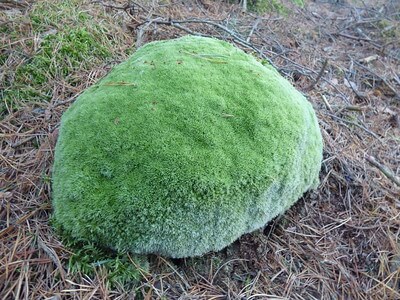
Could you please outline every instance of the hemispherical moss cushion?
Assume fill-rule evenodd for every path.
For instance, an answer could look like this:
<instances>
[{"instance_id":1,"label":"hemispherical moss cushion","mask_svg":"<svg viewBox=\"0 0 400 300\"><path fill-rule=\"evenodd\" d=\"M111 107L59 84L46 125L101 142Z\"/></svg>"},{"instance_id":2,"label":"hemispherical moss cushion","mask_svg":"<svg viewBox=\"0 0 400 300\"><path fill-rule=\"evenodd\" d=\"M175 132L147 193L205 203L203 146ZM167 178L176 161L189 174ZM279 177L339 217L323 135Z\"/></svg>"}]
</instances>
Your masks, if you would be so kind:
<instances>
[{"instance_id":1,"label":"hemispherical moss cushion","mask_svg":"<svg viewBox=\"0 0 400 300\"><path fill-rule=\"evenodd\" d=\"M138 50L131 58L117 66L101 81L84 92L63 116L60 127L53 172L53 200L55 221L71 237L85 240L118 250L127 250L137 253L155 253L172 257L194 256L225 247L243 234L259 228L291 206L304 192L317 185L322 155L322 140L314 111L306 99L271 67L264 66L254 58L228 43L216 39L187 36L173 40L149 43Z\"/></svg>"}]
</instances>

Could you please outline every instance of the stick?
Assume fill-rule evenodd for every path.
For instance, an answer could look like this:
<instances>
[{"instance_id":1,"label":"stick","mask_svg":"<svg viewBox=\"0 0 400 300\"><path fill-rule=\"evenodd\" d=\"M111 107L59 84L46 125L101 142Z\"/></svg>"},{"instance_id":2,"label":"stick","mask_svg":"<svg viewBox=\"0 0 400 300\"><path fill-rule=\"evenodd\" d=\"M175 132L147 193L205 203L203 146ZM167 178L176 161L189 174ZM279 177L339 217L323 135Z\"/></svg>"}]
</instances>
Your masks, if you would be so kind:
<instances>
[{"instance_id":1,"label":"stick","mask_svg":"<svg viewBox=\"0 0 400 300\"><path fill-rule=\"evenodd\" d=\"M329 80L323 77L320 79L322 80L332 87L347 103L349 103L349 99L348 98L344 93L340 91L336 85ZM317 72L312 69L302 65L294 61L287 57L283 56L281 56L281 58L297 67L308 71L312 73L317 74ZM257 34L258 37L263 41L267 43L268 43L261 35ZM268 50L264 50L272 54L276 55L278 53ZM279 71L282 69L278 68L276 69ZM276 57L278 57L282 54L280 54ZM311 75L307 75L310 76L311 78Z\"/></svg>"},{"instance_id":2,"label":"stick","mask_svg":"<svg viewBox=\"0 0 400 300\"><path fill-rule=\"evenodd\" d=\"M368 133L382 143L383 143L379 136L378 135L367 128L357 123L341 118L335 115L329 113L325 113L325 114L330 116L335 119L348 124L353 125L362 129Z\"/></svg>"},{"instance_id":3,"label":"stick","mask_svg":"<svg viewBox=\"0 0 400 300\"><path fill-rule=\"evenodd\" d=\"M400 96L399 92L388 83L386 79L379 75L375 72L369 68L361 64L356 61L354 61L354 63L365 70L369 72L383 81L390 90L394 93L397 98L400 98Z\"/></svg>"},{"instance_id":4,"label":"stick","mask_svg":"<svg viewBox=\"0 0 400 300\"><path fill-rule=\"evenodd\" d=\"M28 142L37 137L37 135L33 135L23 140L18 141L12 144L11 145L12 148L16 148Z\"/></svg>"},{"instance_id":5,"label":"stick","mask_svg":"<svg viewBox=\"0 0 400 300\"><path fill-rule=\"evenodd\" d=\"M179 24L191 23L198 24L206 24L211 25L229 34L233 39L236 43L246 48L256 51L260 57L268 61L268 63L274 67L275 69L279 70L279 68L260 50L233 31L222 25L213 21L205 20L192 19L188 20L173 20L171 19L167 21L158 19L154 19L152 20L148 20L140 24L139 26L150 23L151 24L169 25L184 31L190 34L199 36L208 37L215 37L212 35L204 34L197 32L191 30Z\"/></svg>"},{"instance_id":6,"label":"stick","mask_svg":"<svg viewBox=\"0 0 400 300\"><path fill-rule=\"evenodd\" d=\"M365 157L368 162L372 165L379 169L384 175L398 186L400 187L400 179L387 167L381 164L373 157L367 154L365 154Z\"/></svg>"},{"instance_id":7,"label":"stick","mask_svg":"<svg viewBox=\"0 0 400 300\"><path fill-rule=\"evenodd\" d=\"M335 112L333 110L326 98L323 94L320 94L323 101L326 106L329 110L330 111L333 113Z\"/></svg>"},{"instance_id":8,"label":"stick","mask_svg":"<svg viewBox=\"0 0 400 300\"><path fill-rule=\"evenodd\" d=\"M361 37L353 36L347 34L341 33L332 33L332 35L336 35L341 36L346 38L361 41L359 40L364 41L372 42L370 38L365 38Z\"/></svg>"},{"instance_id":9,"label":"stick","mask_svg":"<svg viewBox=\"0 0 400 300\"><path fill-rule=\"evenodd\" d=\"M277 67L267 55L265 55L263 50L259 49L255 46L249 42L245 40L233 31L222 25L212 21L206 20L190 19L192 20L171 20L173 19L167 21L158 19L152 20L147 20L138 25L141 26L148 23L155 24L167 25L175 27L188 33L194 35L206 37L214 37L216 36L201 33L193 31L185 27L180 25L186 23L208 24L214 26L230 35L236 43L244 47L255 51L261 58L265 60L273 67L278 71L281 71L281 68ZM348 98L329 80L323 77L319 78L334 88L340 95L344 99L348 102ZM316 71L301 65L286 57L281 57L285 60L293 64L298 67L302 68L310 72L319 75ZM276 54L276 53L266 50L271 53Z\"/></svg>"},{"instance_id":10,"label":"stick","mask_svg":"<svg viewBox=\"0 0 400 300\"><path fill-rule=\"evenodd\" d=\"M251 36L253 35L254 31L257 27L261 20L261 19L262 18L258 17L255 22L246 40L246 42L250 42Z\"/></svg>"},{"instance_id":11,"label":"stick","mask_svg":"<svg viewBox=\"0 0 400 300\"><path fill-rule=\"evenodd\" d=\"M329 59L325 58L323 65L320 71L315 79L313 83L312 83L304 89L306 90L304 91L309 91L313 89L314 87L318 82L322 76L328 64L328 60Z\"/></svg>"}]
</instances>

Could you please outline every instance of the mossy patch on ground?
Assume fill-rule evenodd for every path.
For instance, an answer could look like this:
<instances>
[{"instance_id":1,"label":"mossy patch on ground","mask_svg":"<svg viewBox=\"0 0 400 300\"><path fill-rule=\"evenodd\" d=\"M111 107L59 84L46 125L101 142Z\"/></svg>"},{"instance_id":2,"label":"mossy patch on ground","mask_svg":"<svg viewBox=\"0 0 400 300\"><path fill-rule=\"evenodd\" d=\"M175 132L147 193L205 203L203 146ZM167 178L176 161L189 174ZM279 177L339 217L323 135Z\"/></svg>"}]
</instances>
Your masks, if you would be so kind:
<instances>
[{"instance_id":1,"label":"mossy patch on ground","mask_svg":"<svg viewBox=\"0 0 400 300\"><path fill-rule=\"evenodd\" d=\"M74 95L90 83L88 76L93 80L103 73L94 68L104 69L104 67L126 58L127 53L133 52L132 40L121 28L120 20L108 14L102 9L82 0L64 1L42 1L35 1L32 5L9 11L0 9L0 110L0 120L6 119L16 111L29 109L34 112L32 119L36 116L35 111L39 112L59 101L63 101ZM78 241L65 239L65 243L72 253L69 259L69 270L74 276L77 272L93 278L96 272L101 272L111 285L136 284L141 275L139 271L128 256L120 252L107 251L89 243L85 244ZM145 260L131 255L132 259L142 267L146 267ZM50 182L51 178L42 170L41 181L45 183ZM34 139L32 143L39 149L44 140ZM47 132L51 126L50 124L40 133ZM21 126L21 135L27 127ZM55 118L51 111L48 117ZM39 165L36 169L41 170L43 166ZM26 120L27 124L32 120Z\"/></svg>"},{"instance_id":2,"label":"mossy patch on ground","mask_svg":"<svg viewBox=\"0 0 400 300\"><path fill-rule=\"evenodd\" d=\"M126 253L118 253L105 249L100 248L96 245L84 242L82 243L70 240L66 240L66 244L71 251L73 252L69 259L68 270L72 275L80 273L89 276L94 276L96 272L103 272L110 287L121 286L128 288L132 288L137 285L144 275L148 272L149 264L145 256L130 255Z\"/></svg>"},{"instance_id":3,"label":"mossy patch on ground","mask_svg":"<svg viewBox=\"0 0 400 300\"><path fill-rule=\"evenodd\" d=\"M4 117L8 112L12 111L25 103L38 103L51 100L54 95L54 91L58 86L65 85L72 87L79 85L82 79L81 74L95 66L102 65L111 60L119 49L124 36L120 35L114 36L113 28L105 22L99 22L99 19L107 20L108 16L97 16L82 9L82 1L37 1L26 14L21 14L16 17L4 17L8 22L3 22L0 27L0 31L8 38L0 48L0 63L5 71L4 76L0 78L3 88L0 93L2 100L0 104L0 118Z\"/></svg>"},{"instance_id":4,"label":"mossy patch on ground","mask_svg":"<svg viewBox=\"0 0 400 300\"><path fill-rule=\"evenodd\" d=\"M108 76L82 94L62 118L59 140L56 148L53 178L53 191L55 220L69 235L121 251L131 251L135 253L156 253L173 257L193 256L222 249L243 234L255 230L290 207L305 191L316 186L322 157L322 140L314 111L305 98L271 67L265 67L252 57L228 43L214 39L187 36L176 40L150 43L140 49L127 61L117 66Z\"/></svg>"},{"instance_id":5,"label":"mossy patch on ground","mask_svg":"<svg viewBox=\"0 0 400 300\"><path fill-rule=\"evenodd\" d=\"M286 1L287 2L280 0L248 0L247 3L248 9L251 11L259 13L274 12L281 14L288 14L290 10L288 7L288 2ZM291 0L293 3L300 7L304 7L304 0ZM231 0L230 2L232 2L237 3L238 1Z\"/></svg>"}]
</instances>

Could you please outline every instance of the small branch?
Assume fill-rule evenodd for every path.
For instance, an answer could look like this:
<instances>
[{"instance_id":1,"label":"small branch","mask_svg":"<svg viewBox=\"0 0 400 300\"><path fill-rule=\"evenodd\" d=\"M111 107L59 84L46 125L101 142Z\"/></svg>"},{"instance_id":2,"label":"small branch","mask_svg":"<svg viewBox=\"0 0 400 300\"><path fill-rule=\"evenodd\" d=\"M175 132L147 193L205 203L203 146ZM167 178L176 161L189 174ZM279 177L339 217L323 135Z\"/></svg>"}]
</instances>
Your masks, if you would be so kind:
<instances>
[{"instance_id":1,"label":"small branch","mask_svg":"<svg viewBox=\"0 0 400 300\"><path fill-rule=\"evenodd\" d=\"M251 37L253 34L255 30L261 21L261 19L259 16L254 23L254 24L251 29L249 34L246 40L246 42L250 42Z\"/></svg>"},{"instance_id":2,"label":"small branch","mask_svg":"<svg viewBox=\"0 0 400 300\"><path fill-rule=\"evenodd\" d=\"M366 38L354 36L342 33L332 33L332 35L335 35L344 37L350 39L361 41L366 41L371 42L371 39L370 38Z\"/></svg>"},{"instance_id":3,"label":"small branch","mask_svg":"<svg viewBox=\"0 0 400 300\"><path fill-rule=\"evenodd\" d=\"M347 79L347 82L351 89L359 99L365 99L366 97L365 93L360 92L351 82L346 73L344 74L346 81ZM352 62L353 64L353 61Z\"/></svg>"},{"instance_id":4,"label":"small branch","mask_svg":"<svg viewBox=\"0 0 400 300\"><path fill-rule=\"evenodd\" d=\"M335 112L333 110L326 98L323 94L320 94L323 101L326 106L329 110L330 111L333 113Z\"/></svg>"},{"instance_id":5,"label":"small branch","mask_svg":"<svg viewBox=\"0 0 400 300\"><path fill-rule=\"evenodd\" d=\"M170 25L174 27L184 31L190 34L198 36L207 37L213 37L212 35L199 33L197 32L195 32L189 29L178 24L176 24L171 21L171 23L167 25Z\"/></svg>"},{"instance_id":6,"label":"small branch","mask_svg":"<svg viewBox=\"0 0 400 300\"><path fill-rule=\"evenodd\" d=\"M313 89L314 87L318 82L322 76L328 64L328 60L329 59L325 58L323 65L320 71L314 81L310 85L305 88L305 91L309 91Z\"/></svg>"},{"instance_id":7,"label":"small branch","mask_svg":"<svg viewBox=\"0 0 400 300\"><path fill-rule=\"evenodd\" d=\"M369 68L361 64L356 61L354 61L355 64L365 70L369 72L373 75L377 77L382 80L385 84L394 94L397 98L400 98L400 93L388 83L386 79L379 75L375 72Z\"/></svg>"},{"instance_id":8,"label":"small branch","mask_svg":"<svg viewBox=\"0 0 400 300\"><path fill-rule=\"evenodd\" d=\"M148 27L147 23L154 24L167 25L172 26L193 35L199 36L210 37L215 37L212 35L204 34L197 32L191 30L181 25L182 24L207 24L215 27L230 35L233 39L233 41L242 46L249 49L253 50L257 52L261 58L267 60L269 64L273 66L275 69L279 70L279 68L264 54L262 50L259 49L252 44L248 42L243 38L237 34L237 33L222 25L213 21L207 20L189 19L191 20L173 20L171 19L167 21L160 19L155 19L146 21L139 25L140 26L144 24Z\"/></svg>"},{"instance_id":9,"label":"small branch","mask_svg":"<svg viewBox=\"0 0 400 300\"><path fill-rule=\"evenodd\" d=\"M302 69L314 74L319 74L314 70L312 69L302 65L285 56L281 56L283 54L279 54L273 51L268 50L264 50L267 52L271 54L272 55L276 55L276 57L275 58L280 57L284 60L292 64L298 68ZM348 103L349 103L349 99L348 98L343 92L338 89L337 85L333 83L329 80L323 77L320 79L322 80L332 87L340 96L343 99ZM264 42L268 43L265 39L264 37L257 33L256 33L259 38ZM282 70L282 68L277 68L278 72ZM306 75L310 77L312 76L310 75Z\"/></svg>"},{"instance_id":10,"label":"small branch","mask_svg":"<svg viewBox=\"0 0 400 300\"><path fill-rule=\"evenodd\" d=\"M241 0L242 8L245 13L247 10L247 0Z\"/></svg>"},{"instance_id":11,"label":"small branch","mask_svg":"<svg viewBox=\"0 0 400 300\"><path fill-rule=\"evenodd\" d=\"M383 143L379 136L378 135L367 128L366 127L354 122L347 120L344 119L332 114L328 113L325 114L328 115L335 119L347 124L356 126L357 127L364 130L364 131L368 133L382 143Z\"/></svg>"},{"instance_id":12,"label":"small branch","mask_svg":"<svg viewBox=\"0 0 400 300\"><path fill-rule=\"evenodd\" d=\"M379 169L384 175L398 186L400 187L400 180L389 168L384 165L380 164L375 158L367 154L365 154L365 157L368 162L372 165Z\"/></svg>"},{"instance_id":13,"label":"small branch","mask_svg":"<svg viewBox=\"0 0 400 300\"><path fill-rule=\"evenodd\" d=\"M12 144L11 145L12 148L16 148L32 140L37 137L37 135L33 135L27 138L16 142Z\"/></svg>"},{"instance_id":14,"label":"small branch","mask_svg":"<svg viewBox=\"0 0 400 300\"><path fill-rule=\"evenodd\" d=\"M138 30L137 35L135 46L136 48L140 48L142 46L144 33L145 31L156 19L143 23L146 24L143 27L141 26L142 24L139 25L140 29Z\"/></svg>"},{"instance_id":15,"label":"small branch","mask_svg":"<svg viewBox=\"0 0 400 300\"><path fill-rule=\"evenodd\" d=\"M179 20L175 20L171 19L167 20L160 18L155 18L157 19L147 20L138 25L138 27L145 25L149 24L158 24L163 25L172 26L193 35L208 37L215 37L214 35L210 35L197 32L190 29L181 25L182 24L207 24L213 26L230 35L234 42L243 47L255 51L259 56L261 58L265 60L278 71L282 73L282 69L276 66L273 62L265 53L266 52L273 54L277 53L264 49L260 49L251 43L246 41L245 39L238 34L232 30L214 21L197 19ZM331 86L337 91L344 100L348 102L348 98L337 87L337 86L327 79L322 76L320 76L319 80L322 80ZM288 58L283 56L282 58L287 61L298 67L308 71L309 72L318 75L318 73L312 69L299 64L292 60ZM144 28L139 30L138 37L141 35L139 33L143 34Z\"/></svg>"},{"instance_id":16,"label":"small branch","mask_svg":"<svg viewBox=\"0 0 400 300\"><path fill-rule=\"evenodd\" d=\"M56 101L52 106L51 104L49 108L48 108L49 110L55 108L59 106L68 104L73 101L84 92L82 91L80 92L69 98L63 101Z\"/></svg>"},{"instance_id":17,"label":"small branch","mask_svg":"<svg viewBox=\"0 0 400 300\"><path fill-rule=\"evenodd\" d=\"M354 111L361 112L365 110L365 107L362 107L354 105L346 105L348 106L344 106L338 110L340 111L336 112L339 113L343 111L343 110Z\"/></svg>"},{"instance_id":18,"label":"small branch","mask_svg":"<svg viewBox=\"0 0 400 300\"><path fill-rule=\"evenodd\" d=\"M333 35L339 36L354 40L360 41L364 41L369 43L379 50L383 51L382 50L382 45L373 41L373 40L368 37L361 37L350 35L343 33L338 32L336 33L330 33Z\"/></svg>"}]
</instances>

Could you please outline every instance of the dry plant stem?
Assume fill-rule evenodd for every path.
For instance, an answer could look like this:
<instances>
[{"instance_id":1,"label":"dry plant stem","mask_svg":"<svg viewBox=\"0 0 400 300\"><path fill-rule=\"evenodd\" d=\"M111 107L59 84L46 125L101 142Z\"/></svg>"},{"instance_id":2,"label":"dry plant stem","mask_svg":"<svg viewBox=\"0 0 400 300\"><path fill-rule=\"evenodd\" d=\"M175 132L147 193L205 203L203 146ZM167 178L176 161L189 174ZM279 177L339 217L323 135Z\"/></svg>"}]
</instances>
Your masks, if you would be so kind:
<instances>
[{"instance_id":1,"label":"dry plant stem","mask_svg":"<svg viewBox=\"0 0 400 300\"><path fill-rule=\"evenodd\" d=\"M159 256L159 257L164 263L168 265L168 267L172 269L178 276L182 281L185 284L186 288L189 288L190 286L186 279L178 272L175 267L170 264L172 263L170 263L165 259L163 257Z\"/></svg>"},{"instance_id":2,"label":"dry plant stem","mask_svg":"<svg viewBox=\"0 0 400 300\"><path fill-rule=\"evenodd\" d=\"M400 187L400 179L387 167L378 162L374 157L367 154L365 154L365 159L372 165L376 167L389 179L398 186Z\"/></svg>"},{"instance_id":3,"label":"dry plant stem","mask_svg":"<svg viewBox=\"0 0 400 300\"><path fill-rule=\"evenodd\" d=\"M153 22L149 22L144 26L140 27L139 31L138 29L135 45L136 48L140 48L142 46L143 42L143 36L145 31L152 23Z\"/></svg>"},{"instance_id":4,"label":"dry plant stem","mask_svg":"<svg viewBox=\"0 0 400 300\"><path fill-rule=\"evenodd\" d=\"M0 8L4 8L5 9L10 8L14 8L19 7L23 8L29 5L29 2L25 1L6 0L5 0L1 0L0 3Z\"/></svg>"}]
</instances>

